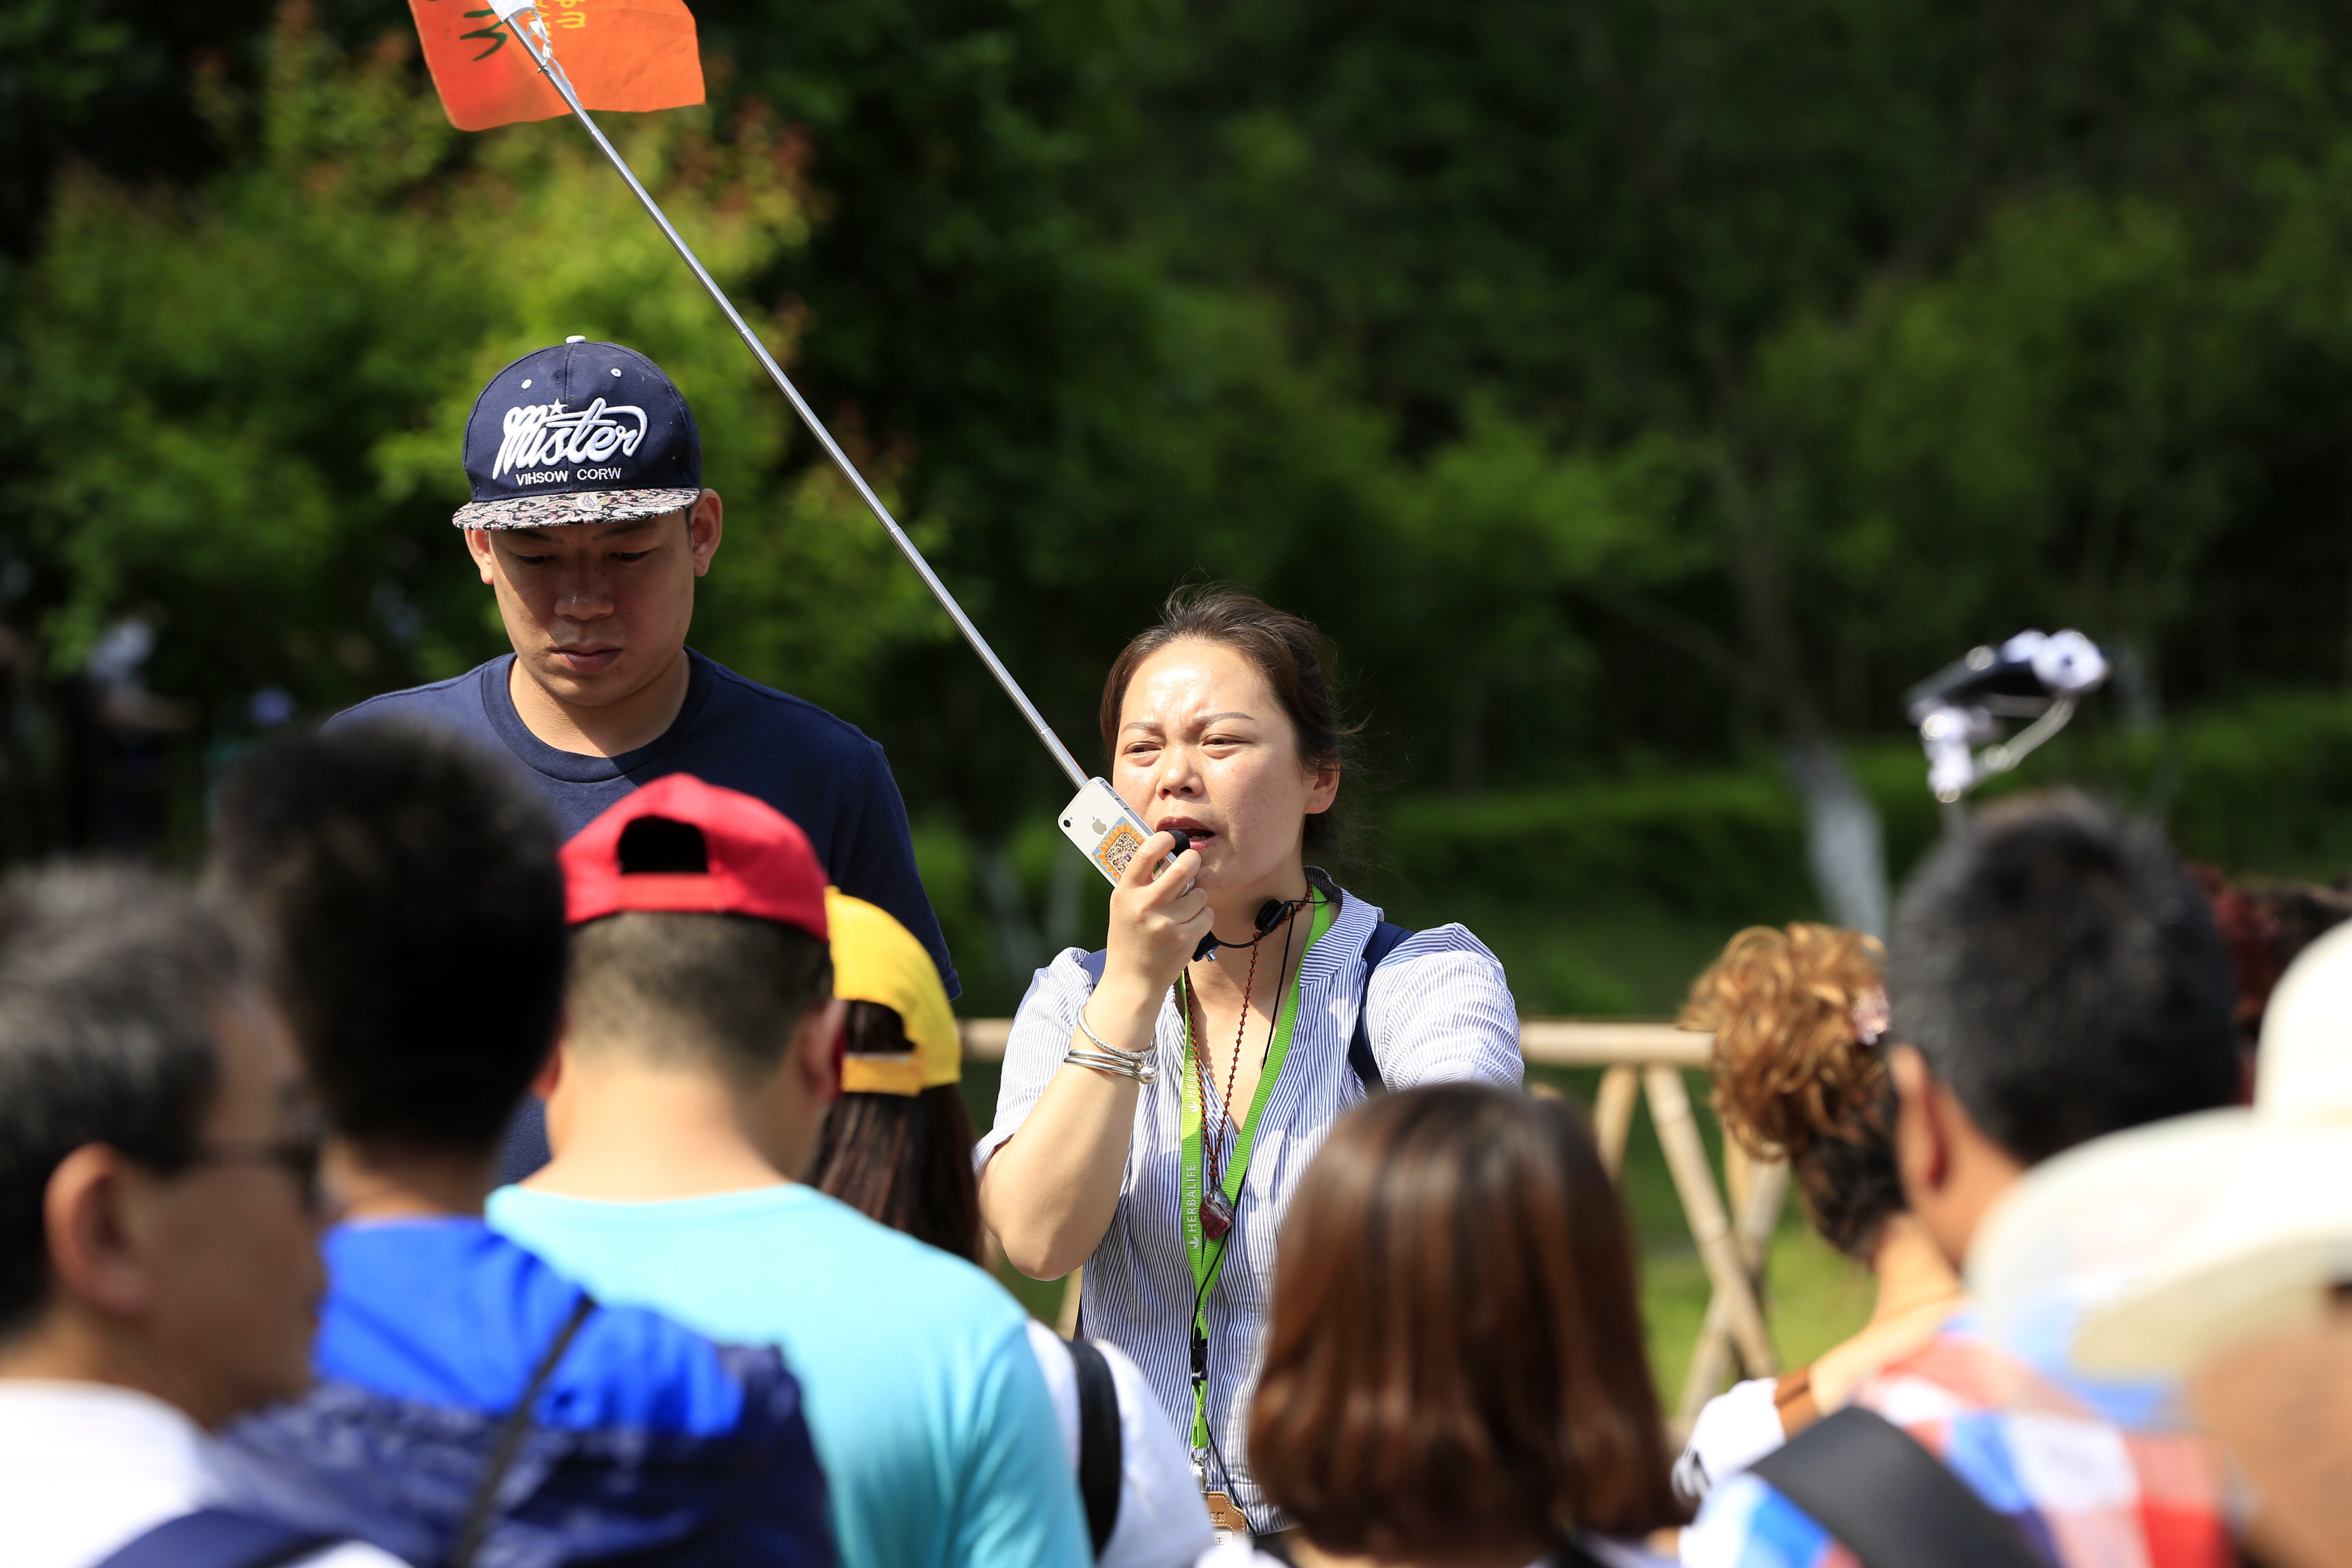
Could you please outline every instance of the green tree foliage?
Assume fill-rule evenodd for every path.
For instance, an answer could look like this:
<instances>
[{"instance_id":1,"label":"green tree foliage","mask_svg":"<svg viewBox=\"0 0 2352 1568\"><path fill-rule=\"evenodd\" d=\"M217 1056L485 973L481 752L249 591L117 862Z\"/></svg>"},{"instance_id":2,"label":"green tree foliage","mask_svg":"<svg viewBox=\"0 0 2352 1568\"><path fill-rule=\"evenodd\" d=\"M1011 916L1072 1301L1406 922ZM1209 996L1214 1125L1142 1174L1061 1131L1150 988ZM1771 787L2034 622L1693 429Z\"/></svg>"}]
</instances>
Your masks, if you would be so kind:
<instances>
[{"instance_id":1,"label":"green tree foliage","mask_svg":"<svg viewBox=\"0 0 2352 1568\"><path fill-rule=\"evenodd\" d=\"M1082 756L1104 663L1173 583L1193 575L1244 580L1334 632L1370 716L1369 757L1430 830L1433 794L1538 790L1795 756L1833 798L1843 743L1894 731L1901 688L1973 641L2063 622L2130 650L2136 710L2341 680L2352 654L2352 546L2341 432L2352 405L2352 13L2312 0L2101 0L2101 4L1559 0L702 0L710 110L613 121L681 221L934 550L943 573ZM494 651L485 600L446 531L465 401L505 356L575 330L634 342L680 375L701 413L731 530L695 635L752 675L831 703L883 740L957 887L1039 886L1052 847L1024 833L1059 783L985 676L929 613L650 230L562 123L457 137L438 121L396 8L326 0L313 12L110 0L94 9L28 4L0 23L0 127L21 166L0 335L0 618L57 677L129 615L158 630L152 684L226 734L257 686L285 685L312 711Z\"/></svg>"},{"instance_id":2,"label":"green tree foliage","mask_svg":"<svg viewBox=\"0 0 2352 1568\"><path fill-rule=\"evenodd\" d=\"M276 685L321 712L395 683L454 674L503 646L492 607L447 520L467 493L456 458L473 390L502 362L568 332L660 343L669 370L694 386L711 483L733 502L726 573L712 584L714 651L793 673L811 694L855 707L869 700L875 651L928 635L924 603L827 477L786 465L790 416L708 304L676 287L676 258L589 149L559 125L467 143L447 127L399 35L352 58L295 15L280 31L263 90L248 102L217 83L208 108L252 153L198 190L161 195L83 171L60 189L18 323L21 438L42 460L7 489L14 536L40 590L37 627L53 671L78 669L110 623L137 615L160 632L152 682L233 728L248 692ZM795 140L749 111L715 137L705 115L663 116L633 128L629 151L722 278L738 282L806 237ZM788 346L782 321L755 312L777 348Z\"/></svg>"}]
</instances>

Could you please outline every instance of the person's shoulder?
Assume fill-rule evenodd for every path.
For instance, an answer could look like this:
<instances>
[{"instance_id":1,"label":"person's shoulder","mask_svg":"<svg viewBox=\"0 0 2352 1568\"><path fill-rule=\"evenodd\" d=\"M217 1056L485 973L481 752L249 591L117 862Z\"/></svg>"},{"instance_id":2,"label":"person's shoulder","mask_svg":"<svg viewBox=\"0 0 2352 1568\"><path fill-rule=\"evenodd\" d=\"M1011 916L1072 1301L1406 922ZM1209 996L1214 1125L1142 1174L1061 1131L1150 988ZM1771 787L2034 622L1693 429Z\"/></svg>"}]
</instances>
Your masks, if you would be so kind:
<instances>
[{"instance_id":1,"label":"person's shoulder","mask_svg":"<svg viewBox=\"0 0 2352 1568\"><path fill-rule=\"evenodd\" d=\"M1958 1417L2007 1410L2038 1408L2056 1414L2077 1414L2074 1402L2023 1361L2006 1351L1983 1331L1981 1321L1974 1312L1964 1310L1951 1318L1922 1344L1884 1364L1856 1385L1849 1402L1870 1409L1906 1429L1945 1426Z\"/></svg>"},{"instance_id":2,"label":"person's shoulder","mask_svg":"<svg viewBox=\"0 0 2352 1568\"><path fill-rule=\"evenodd\" d=\"M371 697L340 711L329 719L321 728L331 731L354 724L387 719L423 720L478 724L484 721L479 701L480 682L493 667L502 664L507 656L499 656L459 675Z\"/></svg>"},{"instance_id":3,"label":"person's shoulder","mask_svg":"<svg viewBox=\"0 0 2352 1568\"><path fill-rule=\"evenodd\" d=\"M693 655L708 668L712 681L711 694L705 710L706 720L721 719L731 725L748 722L791 730L805 742L813 739L847 752L879 754L880 746L855 725L811 701L750 679L699 653Z\"/></svg>"},{"instance_id":4,"label":"person's shoulder","mask_svg":"<svg viewBox=\"0 0 2352 1568\"><path fill-rule=\"evenodd\" d=\"M1501 973L1500 960L1465 926L1458 922L1449 922L1415 931L1398 943L1383 962L1382 968L1392 963L1401 966L1418 960L1435 959L1465 962L1473 967Z\"/></svg>"},{"instance_id":5,"label":"person's shoulder","mask_svg":"<svg viewBox=\"0 0 2352 1568\"><path fill-rule=\"evenodd\" d=\"M847 1205L809 1189L798 1189L810 1200L802 1224L810 1247L823 1249L835 1266L860 1269L860 1278L926 1305L926 1312L943 1322L962 1325L991 1340L1022 1335L1028 1316L998 1281L973 1263L877 1222Z\"/></svg>"},{"instance_id":6,"label":"person's shoulder","mask_svg":"<svg viewBox=\"0 0 2352 1568\"><path fill-rule=\"evenodd\" d=\"M621 1427L692 1436L716 1436L733 1429L743 1411L743 1390L713 1342L659 1313L641 1307L601 1305L545 1258L508 1236L476 1222L452 1221L338 1227L329 1237L329 1255L340 1277L327 1334L321 1338L322 1364L347 1380L394 1395L437 1398L482 1410L504 1410L544 1352L578 1315L572 1343L548 1385L542 1416L551 1426L572 1430ZM373 1333L345 1332L354 1294L400 1297L404 1304L396 1313L367 1309Z\"/></svg>"}]
</instances>

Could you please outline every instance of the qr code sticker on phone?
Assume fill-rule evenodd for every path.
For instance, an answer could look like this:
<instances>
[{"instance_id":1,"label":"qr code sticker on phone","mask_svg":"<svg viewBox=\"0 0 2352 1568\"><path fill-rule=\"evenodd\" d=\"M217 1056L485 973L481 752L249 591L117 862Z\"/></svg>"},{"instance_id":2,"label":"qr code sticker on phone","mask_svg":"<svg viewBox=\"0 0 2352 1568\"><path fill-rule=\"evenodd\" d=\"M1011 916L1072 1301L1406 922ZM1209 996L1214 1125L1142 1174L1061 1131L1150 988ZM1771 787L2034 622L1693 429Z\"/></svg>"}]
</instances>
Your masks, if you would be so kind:
<instances>
[{"instance_id":1,"label":"qr code sticker on phone","mask_svg":"<svg viewBox=\"0 0 2352 1568\"><path fill-rule=\"evenodd\" d=\"M1115 879L1122 875L1146 839L1133 825L1122 821L1097 847L1093 858Z\"/></svg>"}]
</instances>

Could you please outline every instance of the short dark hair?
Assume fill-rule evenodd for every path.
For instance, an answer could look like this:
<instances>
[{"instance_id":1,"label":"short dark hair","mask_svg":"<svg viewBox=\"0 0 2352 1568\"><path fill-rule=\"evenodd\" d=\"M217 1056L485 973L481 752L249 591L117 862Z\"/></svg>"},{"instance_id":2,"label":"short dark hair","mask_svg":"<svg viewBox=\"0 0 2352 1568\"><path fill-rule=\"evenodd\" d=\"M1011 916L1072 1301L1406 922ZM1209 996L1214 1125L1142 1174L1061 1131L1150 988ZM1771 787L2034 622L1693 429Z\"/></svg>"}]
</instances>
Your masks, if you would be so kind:
<instances>
[{"instance_id":1,"label":"short dark hair","mask_svg":"<svg viewBox=\"0 0 2352 1568\"><path fill-rule=\"evenodd\" d=\"M67 867L16 875L0 887L0 1338L24 1331L43 1311L52 1289L44 1212L47 1184L59 1163L77 1148L99 1142L165 1174L184 1169L195 1159L220 1075L213 1012L244 986L259 984L251 956L230 921L184 886L149 872L119 867Z\"/></svg>"},{"instance_id":2,"label":"short dark hair","mask_svg":"<svg viewBox=\"0 0 2352 1568\"><path fill-rule=\"evenodd\" d=\"M1293 727L1301 760L1307 767L1346 767L1357 727L1342 720L1333 671L1336 658L1328 637L1305 618L1274 607L1243 589L1214 584L1180 588L1165 600L1160 622L1136 635L1116 658L1106 679L1097 715L1105 757L1116 757L1120 712L1136 668L1147 658L1177 641L1196 640L1228 647L1243 656L1265 677ZM1347 848L1343 819L1330 810L1307 816L1304 841L1307 850L1329 854Z\"/></svg>"},{"instance_id":3,"label":"short dark hair","mask_svg":"<svg viewBox=\"0 0 2352 1568\"><path fill-rule=\"evenodd\" d=\"M1646 1356L1629 1226L1589 1129L1568 1104L1489 1086L1453 1083L1391 1093L1342 1119L1304 1177L1280 1234L1265 1366L1249 1421L1249 1460L1270 1500L1295 1516L1313 1544L1333 1553L1401 1559L1503 1548L1549 1537L1568 1521L1607 1534L1635 1535L1678 1521L1659 1405Z\"/></svg>"},{"instance_id":4,"label":"short dark hair","mask_svg":"<svg viewBox=\"0 0 2352 1568\"><path fill-rule=\"evenodd\" d=\"M470 1153L491 1149L551 1048L562 1002L564 958L563 889L554 824L514 767L444 730L381 720L278 741L241 758L222 782L216 820L214 876L252 912L272 946L290 1021L331 1130L362 1145Z\"/></svg>"},{"instance_id":5,"label":"short dark hair","mask_svg":"<svg viewBox=\"0 0 2352 1568\"><path fill-rule=\"evenodd\" d=\"M2152 826L2072 793L2028 797L1987 808L1944 842L1913 879L1900 903L1889 948L1890 1038L1916 1047L1984 1131L2015 1158L2032 1164L2095 1136L2231 1102L2239 1078L2229 962L2203 898Z\"/></svg>"},{"instance_id":6,"label":"short dark hair","mask_svg":"<svg viewBox=\"0 0 2352 1568\"><path fill-rule=\"evenodd\" d=\"M976 1137L959 1084L930 1085L913 1096L864 1091L843 1093L829 1109L804 1180L812 1187L841 1201L881 1224L974 1263L982 1261L982 1232L971 1154ZM883 1004L860 1000L848 1003L845 1032L850 1053L900 1056L914 1051L898 1012Z\"/></svg>"},{"instance_id":7,"label":"short dark hair","mask_svg":"<svg viewBox=\"0 0 2352 1568\"><path fill-rule=\"evenodd\" d=\"M568 1032L576 1039L625 1046L644 1053L685 1053L738 1080L757 1079L774 1070L793 1031L807 1013L831 994L832 966L828 943L797 928L751 916L726 913L626 911L593 921L572 930Z\"/></svg>"}]
</instances>

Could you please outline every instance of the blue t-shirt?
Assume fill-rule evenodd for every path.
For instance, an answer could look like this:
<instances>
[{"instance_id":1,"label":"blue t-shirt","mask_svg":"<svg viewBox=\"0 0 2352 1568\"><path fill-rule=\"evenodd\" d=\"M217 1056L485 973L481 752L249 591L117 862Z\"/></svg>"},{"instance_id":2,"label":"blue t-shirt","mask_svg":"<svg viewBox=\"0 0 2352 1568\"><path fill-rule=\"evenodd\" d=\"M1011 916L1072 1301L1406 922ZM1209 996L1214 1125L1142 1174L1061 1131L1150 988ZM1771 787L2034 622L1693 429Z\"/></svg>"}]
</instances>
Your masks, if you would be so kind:
<instances>
[{"instance_id":1,"label":"blue t-shirt","mask_svg":"<svg viewBox=\"0 0 2352 1568\"><path fill-rule=\"evenodd\" d=\"M506 1186L491 1195L489 1222L607 1301L647 1305L721 1341L778 1345L801 1379L810 1428L829 1484L835 1534L845 1568L1086 1568L1093 1560L1075 1483L1048 1394L1026 1335L1026 1315L1002 1287L971 1264L898 1233L807 1187L793 1184L677 1201L625 1203L587 1200Z\"/></svg>"},{"instance_id":2,"label":"blue t-shirt","mask_svg":"<svg viewBox=\"0 0 2352 1568\"><path fill-rule=\"evenodd\" d=\"M689 684L679 715L662 736L642 748L608 758L561 751L532 735L514 707L509 683L514 655L503 655L452 679L378 696L339 714L329 725L393 716L439 724L517 757L539 784L567 839L613 804L657 778L679 772L759 798L789 817L804 832L835 887L888 910L919 940L935 960L950 999L961 991L945 942L917 872L904 806L881 748L857 729L809 702L757 684L688 648Z\"/></svg>"}]
</instances>

